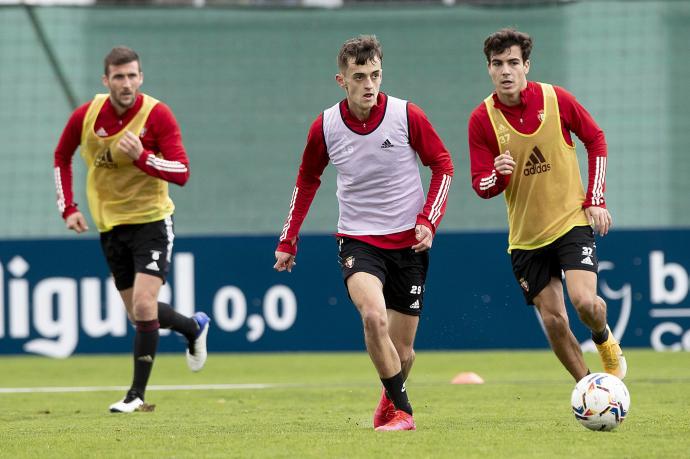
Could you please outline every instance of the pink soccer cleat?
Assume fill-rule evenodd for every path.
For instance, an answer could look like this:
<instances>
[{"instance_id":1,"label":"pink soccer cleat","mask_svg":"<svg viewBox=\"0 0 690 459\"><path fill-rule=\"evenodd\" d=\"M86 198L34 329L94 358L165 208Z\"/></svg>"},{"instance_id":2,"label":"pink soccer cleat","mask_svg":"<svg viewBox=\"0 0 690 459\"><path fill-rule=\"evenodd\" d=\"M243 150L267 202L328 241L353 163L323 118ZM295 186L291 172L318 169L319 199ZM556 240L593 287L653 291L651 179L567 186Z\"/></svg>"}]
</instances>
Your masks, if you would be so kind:
<instances>
[{"instance_id":1,"label":"pink soccer cleat","mask_svg":"<svg viewBox=\"0 0 690 459\"><path fill-rule=\"evenodd\" d=\"M381 399L374 413L373 422L374 428L380 427L387 423L391 420L395 413L395 407L393 403L386 395L385 387L382 390Z\"/></svg>"},{"instance_id":2,"label":"pink soccer cleat","mask_svg":"<svg viewBox=\"0 0 690 459\"><path fill-rule=\"evenodd\" d=\"M414 421L413 416L404 411L400 410L395 410L394 414L391 420L387 423L374 429L377 431L393 431L412 430L416 430L416 426Z\"/></svg>"}]
</instances>

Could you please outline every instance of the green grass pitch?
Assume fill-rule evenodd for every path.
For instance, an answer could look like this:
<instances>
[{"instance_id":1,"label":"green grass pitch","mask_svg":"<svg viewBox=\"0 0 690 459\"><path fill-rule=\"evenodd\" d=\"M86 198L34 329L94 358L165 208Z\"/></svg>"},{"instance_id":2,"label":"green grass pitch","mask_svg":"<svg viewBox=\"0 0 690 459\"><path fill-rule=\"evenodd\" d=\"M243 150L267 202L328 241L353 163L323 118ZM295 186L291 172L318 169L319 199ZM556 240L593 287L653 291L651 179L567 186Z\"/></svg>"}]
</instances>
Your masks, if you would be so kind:
<instances>
[{"instance_id":1,"label":"green grass pitch","mask_svg":"<svg viewBox=\"0 0 690 459\"><path fill-rule=\"evenodd\" d=\"M418 430L414 432L373 432L371 417L380 395L380 384L366 353L211 354L205 370L196 374L188 372L182 354L159 354L150 383L155 386L186 385L268 384L264 388L149 389L146 402L158 405L153 413L108 414L108 405L123 396L125 391L111 387L129 385L131 362L130 356L79 356L60 361L37 357L0 357L0 458L130 457L353 458L387 457L432 458L552 458L556 457L599 458L690 458L690 352L668 353L626 349L629 371L625 381L631 394L631 409L625 422L614 432L590 432L578 424L570 410L570 394L574 384L553 355L546 351L514 352L419 352L408 386ZM450 385L453 375L463 371L475 371L487 381L482 385ZM8 388L90 387L89 391L52 393L12 392ZM596 354L585 355L593 371L601 369Z\"/></svg>"}]
</instances>

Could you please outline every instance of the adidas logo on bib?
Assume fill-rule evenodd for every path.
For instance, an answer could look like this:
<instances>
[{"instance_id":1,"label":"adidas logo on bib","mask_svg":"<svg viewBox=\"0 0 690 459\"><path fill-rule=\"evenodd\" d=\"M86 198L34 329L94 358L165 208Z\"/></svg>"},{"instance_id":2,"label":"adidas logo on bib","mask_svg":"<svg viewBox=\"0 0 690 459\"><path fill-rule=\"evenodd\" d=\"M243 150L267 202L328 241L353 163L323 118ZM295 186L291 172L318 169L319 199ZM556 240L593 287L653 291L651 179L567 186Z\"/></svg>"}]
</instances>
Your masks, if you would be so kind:
<instances>
[{"instance_id":1,"label":"adidas logo on bib","mask_svg":"<svg viewBox=\"0 0 690 459\"><path fill-rule=\"evenodd\" d=\"M389 139L386 139L382 144L380 148L384 149L393 147L394 146L390 141Z\"/></svg>"},{"instance_id":2,"label":"adidas logo on bib","mask_svg":"<svg viewBox=\"0 0 690 459\"><path fill-rule=\"evenodd\" d=\"M535 146L527 162L523 171L523 175L527 176L532 175L539 174L544 172L548 172L551 168L551 164L547 162L545 158L539 149L539 148Z\"/></svg>"}]
</instances>

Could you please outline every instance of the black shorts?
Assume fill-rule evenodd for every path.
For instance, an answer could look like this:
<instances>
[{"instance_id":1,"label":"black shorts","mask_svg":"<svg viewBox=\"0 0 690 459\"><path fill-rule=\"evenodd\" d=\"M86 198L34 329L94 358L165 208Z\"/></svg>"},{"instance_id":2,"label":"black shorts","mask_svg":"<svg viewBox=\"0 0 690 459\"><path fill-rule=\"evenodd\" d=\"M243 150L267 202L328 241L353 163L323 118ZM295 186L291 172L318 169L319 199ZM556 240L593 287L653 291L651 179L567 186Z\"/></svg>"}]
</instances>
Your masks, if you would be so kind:
<instances>
[{"instance_id":1,"label":"black shorts","mask_svg":"<svg viewBox=\"0 0 690 459\"><path fill-rule=\"evenodd\" d=\"M144 273L159 277L164 281L169 271L174 237L172 216L163 220L141 224L128 224L115 226L112 230L100 234L101 246L113 277L118 291L124 290L133 286L135 273Z\"/></svg>"},{"instance_id":2,"label":"black shorts","mask_svg":"<svg viewBox=\"0 0 690 459\"><path fill-rule=\"evenodd\" d=\"M383 292L387 308L407 315L420 316L423 309L423 298L425 282L428 269L429 259L428 251L416 253L411 248L397 249L382 249L358 240L349 238L338 238L339 250L339 257L343 278L346 283L348 277L357 272L365 272L375 276L383 283Z\"/></svg>"},{"instance_id":3,"label":"black shorts","mask_svg":"<svg viewBox=\"0 0 690 459\"><path fill-rule=\"evenodd\" d=\"M548 284L553 277L562 278L562 271L575 270L583 270L598 273L598 262L594 234L592 228L588 226L577 226L549 245L533 250L525 250L515 249L510 252L514 275L521 287L528 305L534 304L534 299Z\"/></svg>"}]
</instances>

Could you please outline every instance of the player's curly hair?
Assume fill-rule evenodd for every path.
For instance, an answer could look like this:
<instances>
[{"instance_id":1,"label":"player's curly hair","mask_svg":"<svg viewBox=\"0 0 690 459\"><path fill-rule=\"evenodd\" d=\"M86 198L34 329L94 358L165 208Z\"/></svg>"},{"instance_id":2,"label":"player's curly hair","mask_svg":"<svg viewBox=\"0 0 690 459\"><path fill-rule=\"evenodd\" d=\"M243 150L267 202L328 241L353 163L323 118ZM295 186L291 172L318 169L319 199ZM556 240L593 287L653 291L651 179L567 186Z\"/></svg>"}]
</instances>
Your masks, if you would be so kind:
<instances>
[{"instance_id":1,"label":"player's curly hair","mask_svg":"<svg viewBox=\"0 0 690 459\"><path fill-rule=\"evenodd\" d=\"M104 74L109 75L109 66L117 66L126 64L136 61L139 65L139 70L141 73L141 62L137 53L130 48L123 46L114 47L104 58Z\"/></svg>"},{"instance_id":2,"label":"player's curly hair","mask_svg":"<svg viewBox=\"0 0 690 459\"><path fill-rule=\"evenodd\" d=\"M489 63L493 54L500 54L514 45L520 46L523 61L528 61L533 45L532 38L527 34L512 28L504 28L487 37L484 43L484 53Z\"/></svg>"},{"instance_id":3,"label":"player's curly hair","mask_svg":"<svg viewBox=\"0 0 690 459\"><path fill-rule=\"evenodd\" d=\"M377 58L381 63L383 60L383 55L381 45L375 35L361 35L347 40L342 46L338 55L337 61L339 69L343 71L347 68L349 60L353 58L356 65L363 65Z\"/></svg>"}]
</instances>

